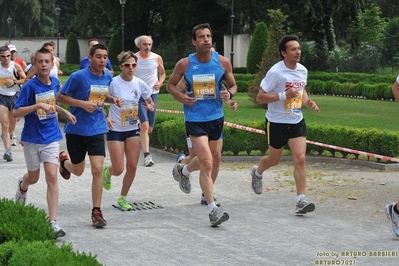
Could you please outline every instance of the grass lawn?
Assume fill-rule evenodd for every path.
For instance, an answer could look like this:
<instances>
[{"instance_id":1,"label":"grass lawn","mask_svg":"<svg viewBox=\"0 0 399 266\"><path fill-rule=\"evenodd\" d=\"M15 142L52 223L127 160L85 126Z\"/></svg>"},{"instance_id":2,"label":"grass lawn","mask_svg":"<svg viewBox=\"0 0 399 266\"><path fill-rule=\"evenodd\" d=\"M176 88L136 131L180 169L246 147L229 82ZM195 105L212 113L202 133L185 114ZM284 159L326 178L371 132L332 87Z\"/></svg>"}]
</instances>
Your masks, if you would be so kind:
<instances>
[{"instance_id":1,"label":"grass lawn","mask_svg":"<svg viewBox=\"0 0 399 266\"><path fill-rule=\"evenodd\" d=\"M305 119L308 124L317 124L338 125L359 128L375 128L383 130L395 131L399 129L399 116L394 115L399 111L399 104L395 102L348 98L331 96L313 95L309 97L316 102L320 108L320 112L315 112L304 107L303 110ZM246 93L238 93L234 98L240 106L236 112L231 111L225 104L225 121L237 124L240 124L246 121L258 121L264 119L266 110L256 105L250 101ZM182 104L178 102L169 94L159 94L158 108L170 110L182 110ZM60 79L63 84L69 76L61 76ZM169 114L167 115L179 116L183 119L182 114Z\"/></svg>"},{"instance_id":2,"label":"grass lawn","mask_svg":"<svg viewBox=\"0 0 399 266\"><path fill-rule=\"evenodd\" d=\"M399 104L396 102L370 100L362 99L358 99L330 96L310 95L310 98L316 102L320 108L320 112L316 112L305 107L303 109L305 119L308 124L320 124L337 125L360 128L375 128L384 130L395 131L399 129L399 117L394 114L399 111ZM240 106L236 112L231 111L226 105L225 112L225 121L237 124L247 121L254 121L263 120L265 115L266 110L259 107L250 101L246 93L238 93L234 98ZM182 104L173 99L172 95L166 94L159 94L158 109L177 110L182 110ZM178 114L167 114L174 115L183 116Z\"/></svg>"}]
</instances>

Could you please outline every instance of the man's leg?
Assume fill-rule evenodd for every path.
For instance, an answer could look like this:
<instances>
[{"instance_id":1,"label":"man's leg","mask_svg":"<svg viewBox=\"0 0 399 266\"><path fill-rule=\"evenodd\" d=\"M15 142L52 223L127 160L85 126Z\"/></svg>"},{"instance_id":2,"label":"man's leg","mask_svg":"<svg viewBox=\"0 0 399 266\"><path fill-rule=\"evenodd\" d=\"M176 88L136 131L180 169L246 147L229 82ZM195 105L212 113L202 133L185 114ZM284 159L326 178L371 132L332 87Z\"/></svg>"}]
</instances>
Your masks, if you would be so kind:
<instances>
[{"instance_id":1,"label":"man's leg","mask_svg":"<svg viewBox=\"0 0 399 266\"><path fill-rule=\"evenodd\" d=\"M9 128L9 112L7 107L0 105L0 121L2 128L1 136L2 136L4 146L5 150L9 150L10 148Z\"/></svg>"},{"instance_id":2,"label":"man's leg","mask_svg":"<svg viewBox=\"0 0 399 266\"><path fill-rule=\"evenodd\" d=\"M212 172L213 160L212 153L209 144L208 140L208 136L190 136L196 155L197 153L197 158L193 159L188 166L188 170L191 172L192 168L190 166L196 164L198 160L200 170L199 177L200 185L206 199L208 203L213 203L213 184L211 176Z\"/></svg>"},{"instance_id":3,"label":"man's leg","mask_svg":"<svg viewBox=\"0 0 399 266\"><path fill-rule=\"evenodd\" d=\"M306 191L306 185L307 173L305 157L306 151L306 138L304 137L296 137L298 138L293 138L288 140L288 144L290 148L292 155L294 167L294 177L296 184L297 191L297 195L305 195Z\"/></svg>"},{"instance_id":4,"label":"man's leg","mask_svg":"<svg viewBox=\"0 0 399 266\"><path fill-rule=\"evenodd\" d=\"M19 118L13 118L12 112L13 111L9 112L9 134L11 143L9 144L12 146L17 146L17 140L15 135L15 131L16 125L19 120Z\"/></svg>"}]
</instances>

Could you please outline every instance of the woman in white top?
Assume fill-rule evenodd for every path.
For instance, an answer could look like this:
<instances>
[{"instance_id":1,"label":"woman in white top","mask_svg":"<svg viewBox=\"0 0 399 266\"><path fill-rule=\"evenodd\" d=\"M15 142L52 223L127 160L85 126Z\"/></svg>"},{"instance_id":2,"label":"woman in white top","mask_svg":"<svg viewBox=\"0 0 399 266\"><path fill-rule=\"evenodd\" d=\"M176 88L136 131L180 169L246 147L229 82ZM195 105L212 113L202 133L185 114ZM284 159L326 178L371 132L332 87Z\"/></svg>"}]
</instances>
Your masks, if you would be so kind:
<instances>
[{"instance_id":1,"label":"woman in white top","mask_svg":"<svg viewBox=\"0 0 399 266\"><path fill-rule=\"evenodd\" d=\"M105 189L109 190L111 187L111 175L118 176L124 171L124 157L126 157L126 171L124 177L120 196L117 201L120 208L126 210L132 210L132 205L127 202L126 197L135 177L140 153L140 133L138 125L139 124L138 107L140 97L144 98L148 111L154 111L154 103L151 97L152 89L142 80L134 76L135 71L137 64L137 57L133 52L127 51L118 55L118 62L122 73L114 78L109 87L109 94L115 97L119 97L123 99L123 106L119 107L114 104L110 105L109 115L107 119L108 126L110 130L107 135L107 143L111 161L111 166L105 165L103 169L103 184Z\"/></svg>"}]
</instances>

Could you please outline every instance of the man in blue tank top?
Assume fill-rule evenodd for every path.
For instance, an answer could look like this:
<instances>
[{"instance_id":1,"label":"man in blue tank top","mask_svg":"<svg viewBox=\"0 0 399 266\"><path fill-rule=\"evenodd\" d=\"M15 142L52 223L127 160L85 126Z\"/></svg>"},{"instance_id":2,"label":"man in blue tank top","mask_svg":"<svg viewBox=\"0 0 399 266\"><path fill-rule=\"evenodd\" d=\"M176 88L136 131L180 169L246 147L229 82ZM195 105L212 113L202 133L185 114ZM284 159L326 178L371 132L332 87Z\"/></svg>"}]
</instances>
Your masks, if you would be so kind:
<instances>
[{"instance_id":1,"label":"man in blue tank top","mask_svg":"<svg viewBox=\"0 0 399 266\"><path fill-rule=\"evenodd\" d=\"M204 195L208 204L210 224L213 228L228 220L230 216L220 207L216 206L213 195L213 182L211 177L212 171L218 170L221 158L222 144L219 140L223 129L224 118L223 107L223 102L226 102L233 97L237 90L236 83L232 71L232 66L229 59L220 55L216 52L211 51L212 45L212 31L210 25L206 23L195 26L192 33L192 43L196 48L196 52L180 60L176 65L172 74L169 79L167 87L168 92L172 94L175 99L184 104L184 111L186 130L191 139L195 151L197 155L188 165L178 164L173 169L173 176L179 183L180 189L185 193L190 193L191 189L190 174L192 171L199 170L200 185ZM179 89L177 85L183 76L187 84L184 90ZM228 89L222 84L223 80L227 83Z\"/></svg>"}]
</instances>

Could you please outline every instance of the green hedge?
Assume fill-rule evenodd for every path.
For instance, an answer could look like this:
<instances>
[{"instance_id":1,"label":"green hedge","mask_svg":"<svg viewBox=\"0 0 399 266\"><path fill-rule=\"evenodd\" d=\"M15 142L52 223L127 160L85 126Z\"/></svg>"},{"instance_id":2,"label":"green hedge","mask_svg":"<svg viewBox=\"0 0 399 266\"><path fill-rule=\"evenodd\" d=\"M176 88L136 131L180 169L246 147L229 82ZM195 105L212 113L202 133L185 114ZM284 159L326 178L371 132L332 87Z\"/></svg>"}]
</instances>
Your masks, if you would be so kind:
<instances>
[{"instance_id":1,"label":"green hedge","mask_svg":"<svg viewBox=\"0 0 399 266\"><path fill-rule=\"evenodd\" d=\"M42 266L65 265L102 265L96 261L96 256L92 257L91 254L87 255L85 253L73 252L71 244L66 245L64 244L60 247L55 244L55 232L51 225L50 220L45 211L37 208L31 204L27 205L9 199L3 198L0 201L0 265L38 265Z\"/></svg>"},{"instance_id":2,"label":"green hedge","mask_svg":"<svg viewBox=\"0 0 399 266\"><path fill-rule=\"evenodd\" d=\"M357 129L349 127L307 124L308 136L308 140L316 141L322 143L350 149L360 151L392 157L399 157L399 133L375 129ZM187 147L185 137L185 131L183 119L172 116L174 115L158 113L154 132L150 135L151 145L159 148L178 153L183 152L187 153ZM250 156L254 152L260 152L263 156L268 150L266 136L263 134L256 133L225 126L223 130L224 140L223 152L232 152L235 156L242 152ZM349 152L336 150L328 147L307 144L307 153L323 155L327 151L334 156L337 151L346 159L349 154L353 154L356 159L359 155ZM264 130L265 128L265 121L252 121L243 124L243 126Z\"/></svg>"}]
</instances>

